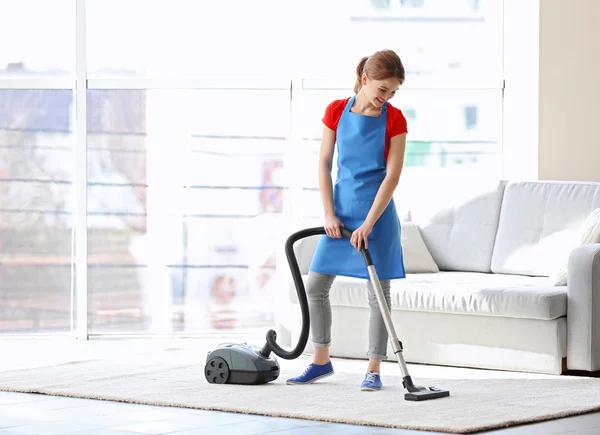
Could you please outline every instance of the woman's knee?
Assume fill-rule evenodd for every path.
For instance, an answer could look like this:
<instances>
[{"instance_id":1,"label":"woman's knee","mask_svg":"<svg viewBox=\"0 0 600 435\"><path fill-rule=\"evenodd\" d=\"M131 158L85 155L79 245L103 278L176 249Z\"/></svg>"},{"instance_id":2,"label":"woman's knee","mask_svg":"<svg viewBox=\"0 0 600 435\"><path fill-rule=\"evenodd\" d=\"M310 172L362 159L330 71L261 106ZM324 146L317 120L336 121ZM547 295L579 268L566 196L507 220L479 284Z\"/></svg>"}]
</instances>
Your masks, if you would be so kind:
<instances>
[{"instance_id":1,"label":"woman's knee","mask_svg":"<svg viewBox=\"0 0 600 435\"><path fill-rule=\"evenodd\" d=\"M307 282L306 288L307 298L314 301L324 300L328 299L330 290L333 282L334 278L333 276L312 272L309 272Z\"/></svg>"},{"instance_id":2,"label":"woman's knee","mask_svg":"<svg viewBox=\"0 0 600 435\"><path fill-rule=\"evenodd\" d=\"M384 296L389 308L391 305L391 282L388 280L381 280L380 283ZM378 307L378 303L376 294L374 289L370 281L368 283L368 299L370 307Z\"/></svg>"}]
</instances>

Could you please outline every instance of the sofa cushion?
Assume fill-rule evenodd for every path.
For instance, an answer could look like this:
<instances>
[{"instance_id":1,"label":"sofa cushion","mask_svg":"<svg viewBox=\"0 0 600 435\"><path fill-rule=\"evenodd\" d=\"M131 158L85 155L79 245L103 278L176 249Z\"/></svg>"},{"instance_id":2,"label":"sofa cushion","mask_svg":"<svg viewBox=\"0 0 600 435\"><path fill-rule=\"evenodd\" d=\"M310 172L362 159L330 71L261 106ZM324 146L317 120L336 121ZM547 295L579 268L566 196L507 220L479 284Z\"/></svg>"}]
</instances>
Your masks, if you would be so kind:
<instances>
[{"instance_id":1,"label":"sofa cushion","mask_svg":"<svg viewBox=\"0 0 600 435\"><path fill-rule=\"evenodd\" d=\"M391 285L392 307L396 309L433 312L539 319L547 320L566 316L567 304L567 292L565 287L555 287L547 278L468 272L439 272L436 273L407 275L406 279L393 280ZM336 277L330 293L330 303L334 306L368 307L366 280L343 277ZM290 290L293 302L298 302L294 284L290 283Z\"/></svg>"},{"instance_id":2,"label":"sofa cushion","mask_svg":"<svg viewBox=\"0 0 600 435\"><path fill-rule=\"evenodd\" d=\"M411 222L401 222L401 239L403 254L403 258L404 268L406 273L434 273L440 271L423 240L418 226Z\"/></svg>"},{"instance_id":3,"label":"sofa cushion","mask_svg":"<svg viewBox=\"0 0 600 435\"><path fill-rule=\"evenodd\" d=\"M508 182L505 190L495 244L492 257L492 271L496 273L529 275L534 276L549 276L559 269L565 252L579 240L579 227L595 208L600 207L600 183L547 181Z\"/></svg>"},{"instance_id":4,"label":"sofa cushion","mask_svg":"<svg viewBox=\"0 0 600 435\"><path fill-rule=\"evenodd\" d=\"M500 211L505 181L486 181L469 177L448 180L428 178L425 183L408 183L404 181L395 198L400 207L410 207L410 220L418 225L424 240L432 256L440 270L486 272L491 270L491 259Z\"/></svg>"}]
</instances>

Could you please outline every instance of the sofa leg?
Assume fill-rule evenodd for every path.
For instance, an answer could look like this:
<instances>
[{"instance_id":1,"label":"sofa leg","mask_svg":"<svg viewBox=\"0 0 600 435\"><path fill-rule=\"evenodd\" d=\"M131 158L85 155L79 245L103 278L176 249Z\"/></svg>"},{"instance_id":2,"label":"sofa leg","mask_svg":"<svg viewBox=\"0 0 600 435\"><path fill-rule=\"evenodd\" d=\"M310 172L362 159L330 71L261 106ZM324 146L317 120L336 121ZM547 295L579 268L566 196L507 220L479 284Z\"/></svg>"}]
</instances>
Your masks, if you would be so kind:
<instances>
[{"instance_id":1,"label":"sofa leg","mask_svg":"<svg viewBox=\"0 0 600 435\"><path fill-rule=\"evenodd\" d=\"M567 359L566 357L562 359L562 375L570 376L589 377L596 378L600 378L600 370L596 371L588 371L572 370L568 370L567 365Z\"/></svg>"}]
</instances>

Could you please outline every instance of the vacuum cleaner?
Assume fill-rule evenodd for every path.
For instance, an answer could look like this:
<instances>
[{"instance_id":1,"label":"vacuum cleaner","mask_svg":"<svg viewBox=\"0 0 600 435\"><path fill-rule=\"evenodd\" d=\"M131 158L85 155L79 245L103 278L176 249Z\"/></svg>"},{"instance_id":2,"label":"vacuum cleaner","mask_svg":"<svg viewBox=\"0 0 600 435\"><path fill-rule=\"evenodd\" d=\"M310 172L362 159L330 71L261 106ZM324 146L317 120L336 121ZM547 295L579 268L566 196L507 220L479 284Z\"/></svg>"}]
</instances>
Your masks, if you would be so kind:
<instances>
[{"instance_id":1,"label":"vacuum cleaner","mask_svg":"<svg viewBox=\"0 0 600 435\"><path fill-rule=\"evenodd\" d=\"M308 340L310 323L308 303L304 284L293 249L294 243L301 239L313 236L326 234L324 227L315 227L298 231L288 238L285 245L285 253L290 266L302 313L302 329L297 345L293 350L287 351L279 346L276 341L277 335L275 330L269 330L266 335L266 342L262 348L244 343L238 344L224 344L208 353L205 366L205 378L209 383L224 384L260 385L276 380L280 373L280 367L278 361L272 353L282 358L290 360L299 357L305 349ZM369 252L363 245L361 249L378 302L395 356L399 364L403 378L403 385L406 390L405 400L414 401L422 401L450 396L449 391L433 387L424 387L414 385L403 357L403 346L396 333L387 304L384 297L383 291ZM343 236L350 239L353 231L342 227L341 231Z\"/></svg>"}]
</instances>

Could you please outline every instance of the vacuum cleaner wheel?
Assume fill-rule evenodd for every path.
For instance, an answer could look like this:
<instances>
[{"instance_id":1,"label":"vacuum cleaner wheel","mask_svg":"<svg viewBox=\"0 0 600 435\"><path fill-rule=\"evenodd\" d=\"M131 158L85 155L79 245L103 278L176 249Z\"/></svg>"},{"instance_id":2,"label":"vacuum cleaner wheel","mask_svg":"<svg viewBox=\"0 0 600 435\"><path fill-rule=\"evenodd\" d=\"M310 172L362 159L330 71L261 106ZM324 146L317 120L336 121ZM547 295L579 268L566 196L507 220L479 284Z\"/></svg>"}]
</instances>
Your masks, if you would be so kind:
<instances>
[{"instance_id":1,"label":"vacuum cleaner wheel","mask_svg":"<svg viewBox=\"0 0 600 435\"><path fill-rule=\"evenodd\" d=\"M207 362L205 366L205 377L209 383L217 384L221 384L226 383L229 377L230 371L229 367L226 361L220 357L216 356L210 358Z\"/></svg>"}]
</instances>

